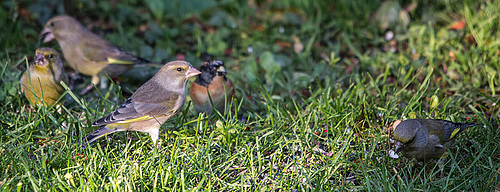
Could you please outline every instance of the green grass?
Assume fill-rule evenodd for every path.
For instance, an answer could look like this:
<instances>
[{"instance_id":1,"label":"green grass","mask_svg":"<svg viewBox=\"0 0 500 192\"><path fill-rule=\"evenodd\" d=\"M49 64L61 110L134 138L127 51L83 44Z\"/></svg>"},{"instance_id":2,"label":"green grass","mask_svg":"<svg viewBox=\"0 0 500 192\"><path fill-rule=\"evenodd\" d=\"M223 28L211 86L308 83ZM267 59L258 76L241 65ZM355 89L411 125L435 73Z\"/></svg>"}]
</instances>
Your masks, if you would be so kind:
<instances>
[{"instance_id":1,"label":"green grass","mask_svg":"<svg viewBox=\"0 0 500 192\"><path fill-rule=\"evenodd\" d=\"M46 4L27 1L4 1L0 7L0 23L8 32L0 33L0 80L0 191L215 191L430 191L494 191L500 188L499 83L500 59L500 1L419 1L414 9L407 8L412 2L405 1L396 3L411 18L407 24L397 16L388 29L380 29L374 16L383 2L379 1L303 1L284 0L247 2L234 0L222 1L171 1L166 5L153 1L96 2L88 0L70 6L60 3ZM142 57L164 63L182 55L197 68L200 64L200 54L207 52L224 61L237 91L232 115L196 115L188 97L182 113L167 121L161 128L159 147L155 148L148 135L134 132L121 132L110 135L82 150L79 141L96 128L90 124L115 109L148 78L131 72L120 77L120 84L82 96L77 94L91 79L82 75L83 82L72 81L64 97L64 108L58 112L55 108L32 108L19 90L20 76L37 47L46 46L60 49L56 41L44 44L38 41L38 34L47 19L65 10L103 37ZM391 142L391 122L408 118L435 118L463 122L476 122L486 125L471 128L459 135L441 169L435 162L417 164L405 158L392 159L388 155L393 146ZM450 29L454 22L459 20L467 23L463 29ZM384 39L387 31L395 33L391 41ZM135 69L151 75L155 69Z\"/></svg>"}]
</instances>

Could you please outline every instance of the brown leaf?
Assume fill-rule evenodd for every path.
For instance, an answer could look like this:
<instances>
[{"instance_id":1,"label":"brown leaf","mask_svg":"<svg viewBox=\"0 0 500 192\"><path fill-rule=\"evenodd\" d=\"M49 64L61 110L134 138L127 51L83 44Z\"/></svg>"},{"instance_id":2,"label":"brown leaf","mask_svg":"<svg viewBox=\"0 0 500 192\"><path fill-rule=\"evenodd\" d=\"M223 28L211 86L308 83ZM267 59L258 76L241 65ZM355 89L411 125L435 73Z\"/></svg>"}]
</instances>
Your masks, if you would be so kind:
<instances>
[{"instance_id":1,"label":"brown leaf","mask_svg":"<svg viewBox=\"0 0 500 192\"><path fill-rule=\"evenodd\" d=\"M149 30L149 25L147 24L143 24L139 26L139 30L140 32L144 32L148 30Z\"/></svg>"},{"instance_id":2,"label":"brown leaf","mask_svg":"<svg viewBox=\"0 0 500 192\"><path fill-rule=\"evenodd\" d=\"M475 37L474 39L473 35L469 34L467 34L465 38L466 42L470 45L472 45L476 44Z\"/></svg>"},{"instance_id":3,"label":"brown leaf","mask_svg":"<svg viewBox=\"0 0 500 192\"><path fill-rule=\"evenodd\" d=\"M279 46L280 48L279 52L283 51L283 50L291 47L293 45L289 42L283 41L277 41L275 44Z\"/></svg>"}]
</instances>

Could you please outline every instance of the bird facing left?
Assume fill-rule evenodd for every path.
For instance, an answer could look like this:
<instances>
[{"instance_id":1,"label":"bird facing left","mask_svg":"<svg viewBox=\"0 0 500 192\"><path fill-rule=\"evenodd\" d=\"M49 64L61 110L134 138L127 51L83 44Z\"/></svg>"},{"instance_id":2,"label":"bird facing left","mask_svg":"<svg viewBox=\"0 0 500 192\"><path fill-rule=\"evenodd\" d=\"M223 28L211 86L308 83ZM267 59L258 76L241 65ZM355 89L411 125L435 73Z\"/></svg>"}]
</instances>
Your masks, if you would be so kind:
<instances>
[{"instance_id":1,"label":"bird facing left","mask_svg":"<svg viewBox=\"0 0 500 192\"><path fill-rule=\"evenodd\" d=\"M155 144L159 136L159 129L163 123L176 114L181 110L185 102L186 94L186 84L188 79L201 73L201 72L192 67L190 63L183 61L173 61L166 64L148 81L136 90L137 91L119 107L108 115L99 119L93 123L93 126L100 126L100 128L86 136L87 142L89 144L108 134L120 131L136 131L148 133Z\"/></svg>"},{"instance_id":2,"label":"bird facing left","mask_svg":"<svg viewBox=\"0 0 500 192\"><path fill-rule=\"evenodd\" d=\"M394 130L393 136L396 141L396 152L401 151L404 156L410 159L414 158L419 161L423 161L433 159L438 159L446 156L447 149L451 146L459 133L470 127L477 126L480 124L470 123L459 123L437 119L408 119L398 124Z\"/></svg>"},{"instance_id":3,"label":"bird facing left","mask_svg":"<svg viewBox=\"0 0 500 192\"><path fill-rule=\"evenodd\" d=\"M215 109L222 114L226 113L226 108L230 108L230 104L235 93L232 81L226 76L227 72L224 66L223 62L216 60L211 61L202 63L200 70L202 74L197 76L196 80L191 84L189 92L195 108L198 113L204 112L208 114L212 112L212 102L215 106Z\"/></svg>"},{"instance_id":4,"label":"bird facing left","mask_svg":"<svg viewBox=\"0 0 500 192\"><path fill-rule=\"evenodd\" d=\"M52 107L64 92L64 89L60 82L68 83L68 78L64 71L63 64L58 52L51 48L42 47L36 50L35 60L30 65L28 70L23 73L20 80L21 90L32 105L38 105L45 104Z\"/></svg>"},{"instance_id":5,"label":"bird facing left","mask_svg":"<svg viewBox=\"0 0 500 192\"><path fill-rule=\"evenodd\" d=\"M147 60L136 56L114 45L110 42L93 33L82 25L74 18L66 15L61 15L52 18L47 22L39 37L45 43L55 39L60 45L63 54L69 66L78 72L92 77L92 84L86 87L80 94L84 94L88 91L101 80L101 85L105 86L106 75L113 77L122 73L136 64L151 63Z\"/></svg>"}]
</instances>

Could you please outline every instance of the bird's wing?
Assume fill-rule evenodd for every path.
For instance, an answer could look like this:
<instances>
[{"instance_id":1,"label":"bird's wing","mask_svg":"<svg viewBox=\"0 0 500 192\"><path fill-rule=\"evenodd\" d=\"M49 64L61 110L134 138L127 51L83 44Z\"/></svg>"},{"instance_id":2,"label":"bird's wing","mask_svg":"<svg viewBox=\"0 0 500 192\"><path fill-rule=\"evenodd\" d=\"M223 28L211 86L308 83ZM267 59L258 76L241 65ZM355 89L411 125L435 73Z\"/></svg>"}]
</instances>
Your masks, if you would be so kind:
<instances>
[{"instance_id":1,"label":"bird's wing","mask_svg":"<svg viewBox=\"0 0 500 192\"><path fill-rule=\"evenodd\" d=\"M447 139L450 140L454 138L457 134L463 131L467 128L470 127L476 126L479 124L471 123L460 123L448 122L451 123L450 128L445 131L445 138L449 138Z\"/></svg>"},{"instance_id":2,"label":"bird's wing","mask_svg":"<svg viewBox=\"0 0 500 192\"><path fill-rule=\"evenodd\" d=\"M147 60L136 56L118 47L111 47L106 50L106 51L108 55L107 59L110 64L132 64L145 63L149 63L151 62Z\"/></svg>"},{"instance_id":3,"label":"bird's wing","mask_svg":"<svg viewBox=\"0 0 500 192\"><path fill-rule=\"evenodd\" d=\"M171 92L168 94L163 94L162 97L161 102L144 101L140 99L135 99L132 97L126 100L120 107L110 114L94 122L92 126L98 126L110 124L115 123L128 123L147 120L152 119L158 116L171 114L176 112L179 108L176 104L182 95Z\"/></svg>"},{"instance_id":4,"label":"bird's wing","mask_svg":"<svg viewBox=\"0 0 500 192\"><path fill-rule=\"evenodd\" d=\"M433 126L429 126L430 128L430 134L439 136L441 140L441 144L443 144L449 141L454 139L456 135L464 130L469 127L475 126L478 124L472 123L456 123L451 121L443 120L435 120L436 125L435 123Z\"/></svg>"},{"instance_id":5,"label":"bird's wing","mask_svg":"<svg viewBox=\"0 0 500 192\"><path fill-rule=\"evenodd\" d=\"M58 89L56 89L59 94L63 94L65 91L64 87L61 84L61 82L64 82L67 86L69 81L67 74L63 72L56 80L60 80L58 82L56 81L57 86L55 87Z\"/></svg>"},{"instance_id":6,"label":"bird's wing","mask_svg":"<svg viewBox=\"0 0 500 192\"><path fill-rule=\"evenodd\" d=\"M77 45L82 51L86 59L90 62L104 62L110 64L129 64L146 63L150 63L150 61L136 56L118 47L117 47L106 41L92 41L82 41Z\"/></svg>"}]
</instances>

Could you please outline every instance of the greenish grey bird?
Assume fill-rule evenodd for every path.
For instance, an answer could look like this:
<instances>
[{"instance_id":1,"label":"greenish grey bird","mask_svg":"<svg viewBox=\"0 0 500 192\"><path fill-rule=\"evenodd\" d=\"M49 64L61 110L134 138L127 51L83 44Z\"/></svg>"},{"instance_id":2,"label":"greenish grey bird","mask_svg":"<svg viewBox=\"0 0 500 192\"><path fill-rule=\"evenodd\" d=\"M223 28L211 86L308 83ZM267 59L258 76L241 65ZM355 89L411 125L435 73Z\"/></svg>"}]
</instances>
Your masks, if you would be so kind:
<instances>
[{"instance_id":1,"label":"greenish grey bird","mask_svg":"<svg viewBox=\"0 0 500 192\"><path fill-rule=\"evenodd\" d=\"M423 161L433 159L438 159L445 156L442 156L452 144L456 138L457 134L469 127L477 126L480 124L470 123L457 123L445 120L433 119L408 119L398 124L393 133L393 137L396 141L395 145L396 147L395 152L401 151L404 156L410 159L414 158L419 161Z\"/></svg>"},{"instance_id":2,"label":"greenish grey bird","mask_svg":"<svg viewBox=\"0 0 500 192\"><path fill-rule=\"evenodd\" d=\"M23 73L21 79L20 78L21 90L27 99L35 106L45 104L50 106L56 103L64 91L64 89L60 82L68 83L68 77L64 72L64 68L58 52L51 48L44 47L36 49L35 61L29 65L29 69ZM59 105L59 102L55 105Z\"/></svg>"},{"instance_id":3,"label":"greenish grey bird","mask_svg":"<svg viewBox=\"0 0 500 192\"><path fill-rule=\"evenodd\" d=\"M45 43L56 39L62 50L65 59L71 68L85 75L92 76L92 84L86 87L80 94L84 94L88 91L101 80L106 81L106 74L113 77L122 73L136 64L140 64L151 63L147 60L136 56L114 45L108 41L93 33L82 25L75 19L66 15L61 15L52 18L47 22L39 37Z\"/></svg>"},{"instance_id":4,"label":"greenish grey bird","mask_svg":"<svg viewBox=\"0 0 500 192\"><path fill-rule=\"evenodd\" d=\"M102 137L109 134L120 131L136 131L148 133L155 144L159 136L159 129L163 123L181 110L185 102L186 94L186 85L188 79L201 73L193 67L188 62L182 61L173 61L166 64L148 81L138 88L134 94L129 98L118 108L106 116L99 119L92 124L94 126L100 126L100 128L86 136L88 143L89 144Z\"/></svg>"}]
</instances>

